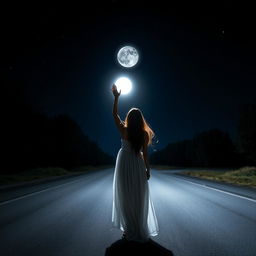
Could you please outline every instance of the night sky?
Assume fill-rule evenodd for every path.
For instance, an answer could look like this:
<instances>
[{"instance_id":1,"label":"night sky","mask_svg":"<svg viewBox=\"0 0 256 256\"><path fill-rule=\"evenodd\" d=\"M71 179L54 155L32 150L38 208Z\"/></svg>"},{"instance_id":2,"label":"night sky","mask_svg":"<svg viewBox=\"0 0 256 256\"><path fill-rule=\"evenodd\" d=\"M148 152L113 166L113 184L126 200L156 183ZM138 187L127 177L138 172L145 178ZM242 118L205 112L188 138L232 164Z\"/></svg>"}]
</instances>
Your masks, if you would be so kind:
<instances>
[{"instance_id":1,"label":"night sky","mask_svg":"<svg viewBox=\"0 0 256 256\"><path fill-rule=\"evenodd\" d=\"M33 104L37 109L50 116L62 113L66 113L73 117L81 126L84 132L106 152L115 156L120 146L120 135L114 123L112 115L113 96L110 89L113 82L123 74L133 81L133 90L129 95L121 96L119 102L119 113L122 120L131 107L141 108L145 118L153 129L159 142L153 147L158 151L169 143L191 138L198 132L216 128L229 132L231 138L235 139L239 104L256 102L255 47L255 40L250 29L250 15L246 20L237 15L232 6L191 6L186 9L179 7L152 4L149 8L137 6L132 2L109 1L103 6L99 1L97 6L73 7L68 5L58 6L24 6L6 7L2 22L2 52L1 65L7 77L19 79L24 82L27 102ZM117 50L124 45L131 45L136 47L140 54L140 61L134 68L126 69L120 66L116 59Z\"/></svg>"}]
</instances>

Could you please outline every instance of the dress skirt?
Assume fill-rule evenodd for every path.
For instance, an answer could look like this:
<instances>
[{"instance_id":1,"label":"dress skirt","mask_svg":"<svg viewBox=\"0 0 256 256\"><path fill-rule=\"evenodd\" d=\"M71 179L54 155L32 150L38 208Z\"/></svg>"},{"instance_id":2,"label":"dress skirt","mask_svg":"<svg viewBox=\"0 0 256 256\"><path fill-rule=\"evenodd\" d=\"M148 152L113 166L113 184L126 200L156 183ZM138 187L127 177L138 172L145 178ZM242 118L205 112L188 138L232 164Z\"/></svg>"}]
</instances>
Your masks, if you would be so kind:
<instances>
[{"instance_id":1,"label":"dress skirt","mask_svg":"<svg viewBox=\"0 0 256 256\"><path fill-rule=\"evenodd\" d=\"M159 229L153 203L150 197L149 185L146 174L146 168L141 151L138 157L132 149L129 141L121 138L121 147L117 155L113 181L113 194L112 217L112 226L117 228L125 232L127 240L142 242L146 242L152 236L158 235Z\"/></svg>"}]
</instances>

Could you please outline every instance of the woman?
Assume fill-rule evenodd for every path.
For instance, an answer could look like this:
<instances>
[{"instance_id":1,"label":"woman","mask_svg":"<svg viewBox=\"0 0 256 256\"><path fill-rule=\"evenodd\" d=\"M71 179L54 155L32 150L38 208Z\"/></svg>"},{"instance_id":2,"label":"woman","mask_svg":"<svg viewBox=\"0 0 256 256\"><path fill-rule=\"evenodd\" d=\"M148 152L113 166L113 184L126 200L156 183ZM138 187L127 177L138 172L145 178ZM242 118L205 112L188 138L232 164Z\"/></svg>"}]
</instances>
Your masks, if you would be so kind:
<instances>
[{"instance_id":1,"label":"woman","mask_svg":"<svg viewBox=\"0 0 256 256\"><path fill-rule=\"evenodd\" d=\"M112 91L114 96L113 115L116 124L121 136L121 147L117 155L113 183L113 197L112 220L112 225L117 228L123 230L123 238L134 241L143 242L147 242L150 236L156 236L159 232L158 224L154 209L153 203L150 198L148 181L150 177L150 169L148 159L147 147L152 141L154 134L145 120L141 111L137 108L133 108L129 110L124 121L121 120L118 114L118 100L121 93L117 91L115 83L112 87Z\"/></svg>"}]
</instances>

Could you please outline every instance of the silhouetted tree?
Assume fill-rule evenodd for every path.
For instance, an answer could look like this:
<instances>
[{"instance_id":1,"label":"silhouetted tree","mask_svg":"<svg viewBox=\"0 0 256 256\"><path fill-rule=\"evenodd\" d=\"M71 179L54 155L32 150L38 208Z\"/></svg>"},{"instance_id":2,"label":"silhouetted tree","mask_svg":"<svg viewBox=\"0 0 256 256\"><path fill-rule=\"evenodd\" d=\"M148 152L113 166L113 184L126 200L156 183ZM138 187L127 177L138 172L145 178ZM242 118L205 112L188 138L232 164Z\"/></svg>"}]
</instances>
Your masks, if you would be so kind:
<instances>
[{"instance_id":1,"label":"silhouetted tree","mask_svg":"<svg viewBox=\"0 0 256 256\"><path fill-rule=\"evenodd\" d=\"M236 150L234 145L228 134L228 133L221 131L217 129L213 129L208 131L202 132L195 135L192 140L185 140L178 142L168 144L164 149L157 152L152 153L150 156L150 162L153 164L164 164L178 166L197 166L214 167L218 166L220 167L237 166L237 155L235 151Z\"/></svg>"},{"instance_id":2,"label":"silhouetted tree","mask_svg":"<svg viewBox=\"0 0 256 256\"><path fill-rule=\"evenodd\" d=\"M95 142L91 141L83 132L80 127L72 118L67 115L57 115L52 120L53 130L54 136L52 136L52 141L54 141L55 150L56 154L55 159L56 160L55 165L59 165L68 168L72 168L80 165L89 164L95 165L107 163L111 163L112 159L105 154L98 146Z\"/></svg>"},{"instance_id":3,"label":"silhouetted tree","mask_svg":"<svg viewBox=\"0 0 256 256\"><path fill-rule=\"evenodd\" d=\"M41 113L29 104L26 103L24 91L25 86L22 81L9 79L4 82L2 92L3 92L1 114L1 126L2 130L1 137L2 154L1 163L1 169L0 173L15 173L20 172L29 168L55 166L62 167L70 169L84 165L114 164L114 159L101 150L99 146L88 138L82 131L78 124L69 115L58 115L51 118Z\"/></svg>"},{"instance_id":4,"label":"silhouetted tree","mask_svg":"<svg viewBox=\"0 0 256 256\"><path fill-rule=\"evenodd\" d=\"M250 164L256 164L256 104L241 104L239 110L239 118L237 130L238 139L237 144L238 151L247 159L249 165Z\"/></svg>"},{"instance_id":5,"label":"silhouetted tree","mask_svg":"<svg viewBox=\"0 0 256 256\"><path fill-rule=\"evenodd\" d=\"M214 129L212 130L206 131L195 135L193 138L193 144L196 156L197 161L200 165L205 166L212 166L210 167L218 166L227 167L231 165L237 165L232 161L235 161L235 147L227 132L224 132L218 129Z\"/></svg>"}]
</instances>

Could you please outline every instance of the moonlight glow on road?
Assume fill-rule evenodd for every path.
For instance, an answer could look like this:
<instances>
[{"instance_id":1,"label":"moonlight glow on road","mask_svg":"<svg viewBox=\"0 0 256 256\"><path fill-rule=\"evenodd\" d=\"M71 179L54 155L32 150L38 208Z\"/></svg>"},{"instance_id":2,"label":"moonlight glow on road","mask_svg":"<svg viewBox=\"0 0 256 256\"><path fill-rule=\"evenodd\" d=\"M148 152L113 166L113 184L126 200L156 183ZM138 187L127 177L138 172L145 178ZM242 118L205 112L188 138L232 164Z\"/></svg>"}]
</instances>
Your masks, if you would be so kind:
<instances>
[{"instance_id":1,"label":"moonlight glow on road","mask_svg":"<svg viewBox=\"0 0 256 256\"><path fill-rule=\"evenodd\" d=\"M115 83L116 87L117 85L117 91L119 92L121 88L121 95L123 94L127 94L131 91L132 87L132 83L129 79L125 77L120 77L122 78L118 78Z\"/></svg>"}]
</instances>

